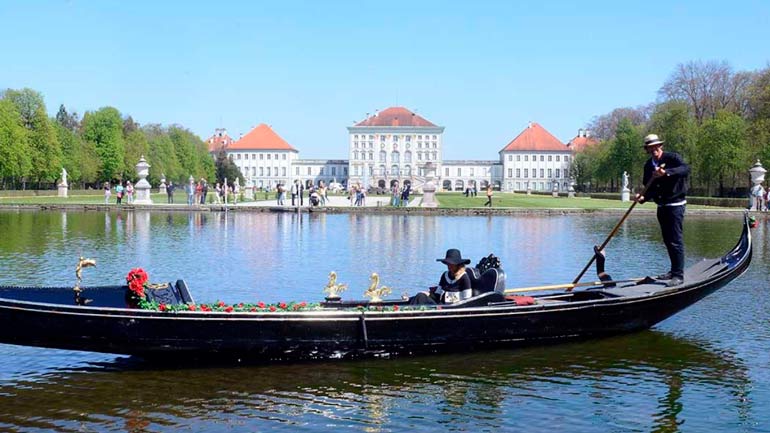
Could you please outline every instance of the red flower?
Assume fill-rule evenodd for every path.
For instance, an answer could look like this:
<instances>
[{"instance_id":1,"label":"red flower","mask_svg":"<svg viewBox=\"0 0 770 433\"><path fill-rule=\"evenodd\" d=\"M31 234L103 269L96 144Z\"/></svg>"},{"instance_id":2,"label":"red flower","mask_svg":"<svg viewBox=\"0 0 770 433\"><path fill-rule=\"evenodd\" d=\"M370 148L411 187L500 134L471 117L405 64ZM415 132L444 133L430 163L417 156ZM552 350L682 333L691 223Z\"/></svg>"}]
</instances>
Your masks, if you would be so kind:
<instances>
[{"instance_id":1,"label":"red flower","mask_svg":"<svg viewBox=\"0 0 770 433\"><path fill-rule=\"evenodd\" d=\"M233 311L233 307L232 306L228 306L224 311L228 313L232 312Z\"/></svg>"},{"instance_id":2,"label":"red flower","mask_svg":"<svg viewBox=\"0 0 770 433\"><path fill-rule=\"evenodd\" d=\"M159 311L163 311L162 312L167 310L167 306L164 304L163 303L159 304L159 308L158 306Z\"/></svg>"},{"instance_id":3,"label":"red flower","mask_svg":"<svg viewBox=\"0 0 770 433\"><path fill-rule=\"evenodd\" d=\"M222 301L218 301L218 304L216 304L220 307L224 307L225 305L226 304Z\"/></svg>"},{"instance_id":4,"label":"red flower","mask_svg":"<svg viewBox=\"0 0 770 433\"><path fill-rule=\"evenodd\" d=\"M188 310L191 311L196 311L196 305L194 304L189 304L188 306Z\"/></svg>"},{"instance_id":5,"label":"red flower","mask_svg":"<svg viewBox=\"0 0 770 433\"><path fill-rule=\"evenodd\" d=\"M287 308L287 304L283 302L282 301L279 305L279 306L281 309L285 309Z\"/></svg>"},{"instance_id":6,"label":"red flower","mask_svg":"<svg viewBox=\"0 0 770 433\"><path fill-rule=\"evenodd\" d=\"M129 290L133 292L135 296L141 298L145 298L144 286L148 280L148 276L146 272L140 268L135 268L130 271L126 277L126 280L128 284Z\"/></svg>"},{"instance_id":7,"label":"red flower","mask_svg":"<svg viewBox=\"0 0 770 433\"><path fill-rule=\"evenodd\" d=\"M393 307L393 311L399 311L399 307L398 305L394 305Z\"/></svg>"},{"instance_id":8,"label":"red flower","mask_svg":"<svg viewBox=\"0 0 770 433\"><path fill-rule=\"evenodd\" d=\"M306 307L307 305L307 303L303 301L304 302L300 302L298 305L302 308Z\"/></svg>"},{"instance_id":9,"label":"red flower","mask_svg":"<svg viewBox=\"0 0 770 433\"><path fill-rule=\"evenodd\" d=\"M237 305L239 308L243 308L244 306L244 305L242 302Z\"/></svg>"},{"instance_id":10,"label":"red flower","mask_svg":"<svg viewBox=\"0 0 770 433\"><path fill-rule=\"evenodd\" d=\"M276 307L271 305L269 308L269 309L271 312L275 312L276 311Z\"/></svg>"},{"instance_id":11,"label":"red flower","mask_svg":"<svg viewBox=\"0 0 770 433\"><path fill-rule=\"evenodd\" d=\"M253 307L249 310L252 312L256 312L257 311L255 307Z\"/></svg>"},{"instance_id":12,"label":"red flower","mask_svg":"<svg viewBox=\"0 0 770 433\"><path fill-rule=\"evenodd\" d=\"M257 307L261 309L265 308L265 306L264 302L259 302L257 305Z\"/></svg>"}]
</instances>

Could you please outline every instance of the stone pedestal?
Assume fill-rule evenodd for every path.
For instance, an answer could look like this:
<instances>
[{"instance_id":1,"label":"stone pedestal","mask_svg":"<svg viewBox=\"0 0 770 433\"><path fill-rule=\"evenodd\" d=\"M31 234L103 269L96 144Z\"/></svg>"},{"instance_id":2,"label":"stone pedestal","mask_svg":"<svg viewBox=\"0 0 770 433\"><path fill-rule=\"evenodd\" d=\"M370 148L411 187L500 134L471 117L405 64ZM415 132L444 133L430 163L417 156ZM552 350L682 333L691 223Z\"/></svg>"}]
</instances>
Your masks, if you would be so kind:
<instances>
[{"instance_id":1,"label":"stone pedestal","mask_svg":"<svg viewBox=\"0 0 770 433\"><path fill-rule=\"evenodd\" d=\"M422 187L423 193L423 197L421 207L434 208L438 205L435 199L436 186L434 180L435 169L432 163L428 162L425 166L426 182Z\"/></svg>"},{"instance_id":2,"label":"stone pedestal","mask_svg":"<svg viewBox=\"0 0 770 433\"><path fill-rule=\"evenodd\" d=\"M58 197L67 198L68 196L68 185L65 183L59 183L57 187L58 191Z\"/></svg>"},{"instance_id":3,"label":"stone pedestal","mask_svg":"<svg viewBox=\"0 0 770 433\"><path fill-rule=\"evenodd\" d=\"M531 195L531 187L529 183L527 183L526 194L527 195Z\"/></svg>"},{"instance_id":4,"label":"stone pedestal","mask_svg":"<svg viewBox=\"0 0 770 433\"><path fill-rule=\"evenodd\" d=\"M621 201L624 202L629 202L630 200L630 190L627 188L623 188L623 189L621 192Z\"/></svg>"},{"instance_id":5,"label":"stone pedestal","mask_svg":"<svg viewBox=\"0 0 770 433\"><path fill-rule=\"evenodd\" d=\"M136 167L137 173L139 180L134 187L135 191L135 197L134 204L153 204L150 193L151 193L151 186L146 179L149 173L150 166L146 161L142 155Z\"/></svg>"}]
</instances>

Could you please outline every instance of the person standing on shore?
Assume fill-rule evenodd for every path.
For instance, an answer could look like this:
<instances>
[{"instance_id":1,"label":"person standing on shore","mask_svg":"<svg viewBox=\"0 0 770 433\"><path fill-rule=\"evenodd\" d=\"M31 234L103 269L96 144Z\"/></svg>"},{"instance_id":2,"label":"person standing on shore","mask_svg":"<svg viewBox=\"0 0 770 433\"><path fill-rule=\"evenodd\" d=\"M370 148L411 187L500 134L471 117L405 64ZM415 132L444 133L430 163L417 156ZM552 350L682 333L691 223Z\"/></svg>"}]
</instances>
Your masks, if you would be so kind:
<instances>
[{"instance_id":1,"label":"person standing on shore","mask_svg":"<svg viewBox=\"0 0 770 433\"><path fill-rule=\"evenodd\" d=\"M166 189L167 195L167 203L169 204L173 204L174 202L174 192L175 188L174 183L170 181Z\"/></svg>"},{"instance_id":2,"label":"person standing on shore","mask_svg":"<svg viewBox=\"0 0 770 433\"><path fill-rule=\"evenodd\" d=\"M643 184L647 185L652 181L646 192L646 196L637 195L637 200L640 204L651 199L658 205L657 216L663 239L669 255L671 264L670 271L657 277L657 279L668 280L667 286L672 287L682 284L685 280L683 274L685 254L683 239L683 222L686 204L687 183L690 169L679 154L672 152L663 152L663 142L656 134L649 134L644 139L644 149L650 156L644 167Z\"/></svg>"},{"instance_id":3,"label":"person standing on shore","mask_svg":"<svg viewBox=\"0 0 770 433\"><path fill-rule=\"evenodd\" d=\"M491 182L487 187L486 191L487 201L484 205L485 206L492 207L493 190Z\"/></svg>"}]
</instances>

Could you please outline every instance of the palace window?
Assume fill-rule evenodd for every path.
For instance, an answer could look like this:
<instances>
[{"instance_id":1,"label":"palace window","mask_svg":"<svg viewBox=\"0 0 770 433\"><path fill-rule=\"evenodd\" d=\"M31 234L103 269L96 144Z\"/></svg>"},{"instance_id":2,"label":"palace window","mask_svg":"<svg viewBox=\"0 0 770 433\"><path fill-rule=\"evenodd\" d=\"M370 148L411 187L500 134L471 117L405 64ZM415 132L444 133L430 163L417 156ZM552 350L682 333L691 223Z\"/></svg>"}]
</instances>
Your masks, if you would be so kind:
<instances>
[{"instance_id":1,"label":"palace window","mask_svg":"<svg viewBox=\"0 0 770 433\"><path fill-rule=\"evenodd\" d=\"M281 172L282 170L282 176L284 176L285 178L286 174L286 167L282 167Z\"/></svg>"},{"instance_id":2,"label":"palace window","mask_svg":"<svg viewBox=\"0 0 770 433\"><path fill-rule=\"evenodd\" d=\"M548 178L552 178L552 169L548 169Z\"/></svg>"},{"instance_id":3,"label":"palace window","mask_svg":"<svg viewBox=\"0 0 770 433\"><path fill-rule=\"evenodd\" d=\"M331 167L331 175L334 176L336 175L336 167Z\"/></svg>"},{"instance_id":4,"label":"palace window","mask_svg":"<svg viewBox=\"0 0 770 433\"><path fill-rule=\"evenodd\" d=\"M474 175L474 168L470 168L470 176L473 177Z\"/></svg>"},{"instance_id":5,"label":"palace window","mask_svg":"<svg viewBox=\"0 0 770 433\"><path fill-rule=\"evenodd\" d=\"M458 178L460 176L462 176L462 168L457 168L457 174Z\"/></svg>"},{"instance_id":6,"label":"palace window","mask_svg":"<svg viewBox=\"0 0 770 433\"><path fill-rule=\"evenodd\" d=\"M264 158L264 154L260 154L259 157L260 160L263 160Z\"/></svg>"},{"instance_id":7,"label":"palace window","mask_svg":"<svg viewBox=\"0 0 770 433\"><path fill-rule=\"evenodd\" d=\"M556 162L560 162L560 155L556 155Z\"/></svg>"},{"instance_id":8,"label":"palace window","mask_svg":"<svg viewBox=\"0 0 770 433\"><path fill-rule=\"evenodd\" d=\"M516 159L517 163L519 161L521 161L521 155L516 155Z\"/></svg>"},{"instance_id":9,"label":"palace window","mask_svg":"<svg viewBox=\"0 0 770 433\"><path fill-rule=\"evenodd\" d=\"M524 171L524 178L528 178L528 169L525 168Z\"/></svg>"},{"instance_id":10,"label":"palace window","mask_svg":"<svg viewBox=\"0 0 770 433\"><path fill-rule=\"evenodd\" d=\"M518 169L517 167L516 172L516 177L519 178L521 177L521 169Z\"/></svg>"},{"instance_id":11,"label":"palace window","mask_svg":"<svg viewBox=\"0 0 770 433\"><path fill-rule=\"evenodd\" d=\"M448 177L450 176L450 170L447 166L445 169L445 176Z\"/></svg>"},{"instance_id":12,"label":"palace window","mask_svg":"<svg viewBox=\"0 0 770 433\"><path fill-rule=\"evenodd\" d=\"M527 162L528 160L528 155L524 155L524 161Z\"/></svg>"},{"instance_id":13,"label":"palace window","mask_svg":"<svg viewBox=\"0 0 770 433\"><path fill-rule=\"evenodd\" d=\"M307 167L307 175L311 175L312 173L312 169L311 167Z\"/></svg>"},{"instance_id":14,"label":"palace window","mask_svg":"<svg viewBox=\"0 0 770 433\"><path fill-rule=\"evenodd\" d=\"M399 152L395 151L391 153L391 162L394 163L398 164L400 160L400 156Z\"/></svg>"},{"instance_id":15,"label":"palace window","mask_svg":"<svg viewBox=\"0 0 770 433\"><path fill-rule=\"evenodd\" d=\"M544 178L545 177L544 170L545 169L540 169L540 178Z\"/></svg>"},{"instance_id":16,"label":"palace window","mask_svg":"<svg viewBox=\"0 0 770 433\"><path fill-rule=\"evenodd\" d=\"M259 168L259 173L260 177L264 176L264 168L262 167Z\"/></svg>"},{"instance_id":17,"label":"palace window","mask_svg":"<svg viewBox=\"0 0 770 433\"><path fill-rule=\"evenodd\" d=\"M271 158L271 154L267 154L267 159L270 160Z\"/></svg>"},{"instance_id":18,"label":"palace window","mask_svg":"<svg viewBox=\"0 0 770 433\"><path fill-rule=\"evenodd\" d=\"M405 152L405 156L404 161L406 163L411 163L412 161L412 154L410 151L406 151L408 152Z\"/></svg>"},{"instance_id":19,"label":"palace window","mask_svg":"<svg viewBox=\"0 0 770 433\"><path fill-rule=\"evenodd\" d=\"M385 162L387 157L387 153L385 151L381 151L379 155L379 161L381 162Z\"/></svg>"},{"instance_id":20,"label":"palace window","mask_svg":"<svg viewBox=\"0 0 770 433\"><path fill-rule=\"evenodd\" d=\"M269 167L267 167L267 177L270 177L271 175L271 168Z\"/></svg>"},{"instance_id":21,"label":"palace window","mask_svg":"<svg viewBox=\"0 0 770 433\"><path fill-rule=\"evenodd\" d=\"M298 175L296 176L300 175L300 167L295 167L295 175Z\"/></svg>"},{"instance_id":22,"label":"palace window","mask_svg":"<svg viewBox=\"0 0 770 433\"><path fill-rule=\"evenodd\" d=\"M544 155L540 155L540 161L543 162L544 162Z\"/></svg>"},{"instance_id":23,"label":"palace window","mask_svg":"<svg viewBox=\"0 0 770 433\"><path fill-rule=\"evenodd\" d=\"M508 178L513 177L513 169L509 168L508 171L508 177L510 177Z\"/></svg>"}]
</instances>

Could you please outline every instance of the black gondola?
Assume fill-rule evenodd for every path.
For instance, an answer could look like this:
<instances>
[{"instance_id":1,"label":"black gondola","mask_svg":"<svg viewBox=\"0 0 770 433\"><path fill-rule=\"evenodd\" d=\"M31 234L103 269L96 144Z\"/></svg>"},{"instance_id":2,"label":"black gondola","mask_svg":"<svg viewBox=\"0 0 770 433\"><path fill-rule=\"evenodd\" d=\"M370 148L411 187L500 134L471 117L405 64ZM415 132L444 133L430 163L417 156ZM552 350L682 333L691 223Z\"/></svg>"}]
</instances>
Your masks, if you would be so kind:
<instances>
[{"instance_id":1,"label":"black gondola","mask_svg":"<svg viewBox=\"0 0 770 433\"><path fill-rule=\"evenodd\" d=\"M673 315L722 287L743 273L751 262L752 244L748 220L744 218L742 235L734 248L720 258L703 260L685 270L685 284L673 288L650 278L614 287L598 285L579 290L531 296L529 306L505 296L504 286L498 284L494 290L456 304L430 307L409 307L407 301L363 301L325 302L310 310L269 312L179 311L153 311L126 307L126 286L84 287L73 302L73 288L54 288L0 287L0 343L132 355L153 359L171 360L210 359L216 361L317 358L379 354L397 354L448 351L464 351L484 348L547 343L573 339L598 337L646 329ZM166 302L191 303L192 299L184 282L169 285Z\"/></svg>"}]
</instances>

